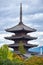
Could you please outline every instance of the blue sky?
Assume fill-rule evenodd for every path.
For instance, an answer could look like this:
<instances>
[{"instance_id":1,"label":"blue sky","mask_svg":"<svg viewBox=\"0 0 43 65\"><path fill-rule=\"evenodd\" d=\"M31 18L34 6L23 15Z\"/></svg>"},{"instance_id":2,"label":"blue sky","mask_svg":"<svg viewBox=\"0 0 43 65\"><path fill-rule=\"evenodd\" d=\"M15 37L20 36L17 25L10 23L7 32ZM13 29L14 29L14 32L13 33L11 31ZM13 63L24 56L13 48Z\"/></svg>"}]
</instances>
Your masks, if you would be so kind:
<instances>
[{"instance_id":1,"label":"blue sky","mask_svg":"<svg viewBox=\"0 0 43 65\"><path fill-rule=\"evenodd\" d=\"M37 30L37 32L34 32L29 35L38 37L38 39L33 41L29 41L29 43L34 44L38 44L39 47L41 45L42 47L43 43L43 0L22 0L23 14L23 22L24 24L33 28L36 28ZM13 43L13 41L5 40L4 37L12 35L11 33L7 32L5 32L5 28L6 29L10 27L14 26L19 23L19 19L20 15L19 17L20 9L20 0L0 0L0 46L4 44L9 44Z\"/></svg>"}]
</instances>

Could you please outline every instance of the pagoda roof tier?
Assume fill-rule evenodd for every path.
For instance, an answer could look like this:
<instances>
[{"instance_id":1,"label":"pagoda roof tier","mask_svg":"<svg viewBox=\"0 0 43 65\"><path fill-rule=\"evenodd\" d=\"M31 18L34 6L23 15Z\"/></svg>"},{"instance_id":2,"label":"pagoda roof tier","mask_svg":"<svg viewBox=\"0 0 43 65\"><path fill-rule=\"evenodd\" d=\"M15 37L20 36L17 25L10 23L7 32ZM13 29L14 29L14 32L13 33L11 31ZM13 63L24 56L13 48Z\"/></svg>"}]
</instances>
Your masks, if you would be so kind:
<instances>
[{"instance_id":1,"label":"pagoda roof tier","mask_svg":"<svg viewBox=\"0 0 43 65\"><path fill-rule=\"evenodd\" d=\"M31 32L35 32L37 30L32 28L31 28L27 26L20 22L19 24L11 28L7 29L4 29L8 32L13 32L14 33L23 31L24 32L30 33Z\"/></svg>"},{"instance_id":2,"label":"pagoda roof tier","mask_svg":"<svg viewBox=\"0 0 43 65\"><path fill-rule=\"evenodd\" d=\"M30 32L35 32L36 30L36 29L31 28L23 24L22 19L22 3L20 3L20 20L19 24L11 28L5 29L7 32L13 32L14 33L22 31L25 32L29 33Z\"/></svg>"},{"instance_id":3,"label":"pagoda roof tier","mask_svg":"<svg viewBox=\"0 0 43 65\"><path fill-rule=\"evenodd\" d=\"M33 40L38 38L36 37L32 37L28 35L23 35L21 36L17 36L5 37L5 39L12 40L28 40L26 41L30 40Z\"/></svg>"},{"instance_id":4,"label":"pagoda roof tier","mask_svg":"<svg viewBox=\"0 0 43 65\"><path fill-rule=\"evenodd\" d=\"M23 44L24 47L27 48L37 47L39 45L29 44ZM17 43L13 44L9 44L8 46L12 48L18 48L19 46L19 44L15 44Z\"/></svg>"}]
</instances>

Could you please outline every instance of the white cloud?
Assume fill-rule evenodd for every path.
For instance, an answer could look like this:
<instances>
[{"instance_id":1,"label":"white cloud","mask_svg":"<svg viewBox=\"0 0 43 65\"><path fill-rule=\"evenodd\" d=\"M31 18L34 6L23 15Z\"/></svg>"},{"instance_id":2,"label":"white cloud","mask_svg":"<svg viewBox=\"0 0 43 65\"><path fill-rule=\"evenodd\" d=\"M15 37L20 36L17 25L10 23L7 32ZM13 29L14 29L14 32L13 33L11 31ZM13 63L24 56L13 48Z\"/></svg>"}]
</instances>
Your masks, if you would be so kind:
<instances>
[{"instance_id":1,"label":"white cloud","mask_svg":"<svg viewBox=\"0 0 43 65\"><path fill-rule=\"evenodd\" d=\"M13 33L9 33L7 34L0 34L0 47L5 44L11 44L15 42L11 41L4 39L4 37L5 37L13 35L11 34Z\"/></svg>"},{"instance_id":2,"label":"white cloud","mask_svg":"<svg viewBox=\"0 0 43 65\"><path fill-rule=\"evenodd\" d=\"M43 41L43 39L40 40Z\"/></svg>"},{"instance_id":3,"label":"white cloud","mask_svg":"<svg viewBox=\"0 0 43 65\"><path fill-rule=\"evenodd\" d=\"M32 15L34 14L28 15L23 17L23 19L30 21L38 19L42 19L43 17L43 13L38 13L36 14ZM37 20L37 22L38 22L38 21Z\"/></svg>"},{"instance_id":4,"label":"white cloud","mask_svg":"<svg viewBox=\"0 0 43 65\"><path fill-rule=\"evenodd\" d=\"M35 32L31 33L28 33L29 35L38 37L43 36L43 32Z\"/></svg>"}]
</instances>

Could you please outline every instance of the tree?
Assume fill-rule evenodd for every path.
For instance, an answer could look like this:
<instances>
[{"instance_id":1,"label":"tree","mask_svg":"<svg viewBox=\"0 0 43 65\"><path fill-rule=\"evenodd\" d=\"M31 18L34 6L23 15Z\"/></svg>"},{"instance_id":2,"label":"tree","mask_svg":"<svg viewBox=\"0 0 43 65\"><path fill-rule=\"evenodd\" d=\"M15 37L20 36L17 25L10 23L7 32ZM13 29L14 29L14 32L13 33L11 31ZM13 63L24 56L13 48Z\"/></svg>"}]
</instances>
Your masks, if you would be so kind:
<instances>
[{"instance_id":1,"label":"tree","mask_svg":"<svg viewBox=\"0 0 43 65\"><path fill-rule=\"evenodd\" d=\"M8 49L8 53L7 57L9 60L13 60L13 52L9 50Z\"/></svg>"},{"instance_id":2,"label":"tree","mask_svg":"<svg viewBox=\"0 0 43 65\"><path fill-rule=\"evenodd\" d=\"M19 47L18 49L21 54L25 54L26 52L26 50L24 48L23 42L21 41L20 40Z\"/></svg>"},{"instance_id":3,"label":"tree","mask_svg":"<svg viewBox=\"0 0 43 65\"><path fill-rule=\"evenodd\" d=\"M3 45L0 49L0 59L5 59L3 60L8 59L12 60L13 58L13 54L9 49L7 45Z\"/></svg>"},{"instance_id":4,"label":"tree","mask_svg":"<svg viewBox=\"0 0 43 65\"><path fill-rule=\"evenodd\" d=\"M11 60L7 59L5 60L3 60L3 65L13 65L13 62Z\"/></svg>"},{"instance_id":5,"label":"tree","mask_svg":"<svg viewBox=\"0 0 43 65\"><path fill-rule=\"evenodd\" d=\"M33 56L31 57L26 60L25 61L25 65L43 65L43 55L42 57L40 56Z\"/></svg>"},{"instance_id":6,"label":"tree","mask_svg":"<svg viewBox=\"0 0 43 65\"><path fill-rule=\"evenodd\" d=\"M7 59L8 49L7 45L3 45L0 49L0 58L3 59Z\"/></svg>"}]
</instances>

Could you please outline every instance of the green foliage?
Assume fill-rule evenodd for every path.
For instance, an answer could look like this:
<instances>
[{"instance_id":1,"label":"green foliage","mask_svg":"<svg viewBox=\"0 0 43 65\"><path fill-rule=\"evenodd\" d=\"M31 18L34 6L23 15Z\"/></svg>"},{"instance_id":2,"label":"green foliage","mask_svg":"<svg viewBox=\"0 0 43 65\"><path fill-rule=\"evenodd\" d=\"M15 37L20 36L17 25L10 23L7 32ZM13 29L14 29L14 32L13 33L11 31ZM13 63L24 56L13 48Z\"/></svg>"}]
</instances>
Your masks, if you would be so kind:
<instances>
[{"instance_id":1,"label":"green foliage","mask_svg":"<svg viewBox=\"0 0 43 65\"><path fill-rule=\"evenodd\" d=\"M0 48L0 58L3 59L7 59L8 49L7 45L2 45L4 46Z\"/></svg>"},{"instance_id":2,"label":"green foliage","mask_svg":"<svg viewBox=\"0 0 43 65\"><path fill-rule=\"evenodd\" d=\"M5 45L1 47L0 50L0 65L43 65L43 55L42 57L40 56L33 56L29 58L25 59L24 59L20 56L15 53L13 53L9 50L7 45Z\"/></svg>"},{"instance_id":3,"label":"green foliage","mask_svg":"<svg viewBox=\"0 0 43 65\"><path fill-rule=\"evenodd\" d=\"M3 60L8 59L12 60L13 53L10 51L7 45L3 45L0 49L0 59L5 59Z\"/></svg>"},{"instance_id":4,"label":"green foliage","mask_svg":"<svg viewBox=\"0 0 43 65\"><path fill-rule=\"evenodd\" d=\"M3 65L12 65L13 64L11 60L6 59L6 60L3 61Z\"/></svg>"},{"instance_id":5,"label":"green foliage","mask_svg":"<svg viewBox=\"0 0 43 65\"><path fill-rule=\"evenodd\" d=\"M25 54L26 53L26 49L25 51L22 41L20 41L18 51L19 49L20 54Z\"/></svg>"},{"instance_id":6,"label":"green foliage","mask_svg":"<svg viewBox=\"0 0 43 65\"><path fill-rule=\"evenodd\" d=\"M8 51L7 57L9 60L13 60L13 54L9 49Z\"/></svg>"},{"instance_id":7,"label":"green foliage","mask_svg":"<svg viewBox=\"0 0 43 65\"><path fill-rule=\"evenodd\" d=\"M22 62L17 62L19 63L15 62L14 61L13 65L24 65L24 63Z\"/></svg>"},{"instance_id":8,"label":"green foliage","mask_svg":"<svg viewBox=\"0 0 43 65\"><path fill-rule=\"evenodd\" d=\"M43 55L42 57L40 56L41 57L36 56L32 56L34 57L31 57L26 60L25 61L25 65L43 65Z\"/></svg>"},{"instance_id":9,"label":"green foliage","mask_svg":"<svg viewBox=\"0 0 43 65\"><path fill-rule=\"evenodd\" d=\"M3 65L3 61L4 60L0 59L0 65Z\"/></svg>"},{"instance_id":10,"label":"green foliage","mask_svg":"<svg viewBox=\"0 0 43 65\"><path fill-rule=\"evenodd\" d=\"M0 65L13 65L13 62L12 61L8 59L2 60L0 58Z\"/></svg>"},{"instance_id":11,"label":"green foliage","mask_svg":"<svg viewBox=\"0 0 43 65\"><path fill-rule=\"evenodd\" d=\"M16 63L23 62L24 61L23 57L19 56L18 54L14 53L13 56L13 61Z\"/></svg>"}]
</instances>

